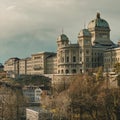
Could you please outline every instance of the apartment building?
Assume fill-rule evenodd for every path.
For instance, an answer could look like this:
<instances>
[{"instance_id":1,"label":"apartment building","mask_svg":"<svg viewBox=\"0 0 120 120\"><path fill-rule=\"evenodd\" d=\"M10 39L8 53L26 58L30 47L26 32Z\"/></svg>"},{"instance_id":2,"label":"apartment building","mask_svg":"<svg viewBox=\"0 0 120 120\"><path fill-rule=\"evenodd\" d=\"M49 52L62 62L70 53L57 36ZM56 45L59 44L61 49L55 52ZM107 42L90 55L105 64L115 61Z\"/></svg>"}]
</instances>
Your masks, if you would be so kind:
<instances>
[{"instance_id":1,"label":"apartment building","mask_svg":"<svg viewBox=\"0 0 120 120\"><path fill-rule=\"evenodd\" d=\"M11 58L6 61L4 65L5 65L4 71L8 72L7 73L7 76L9 77L13 77L17 76L15 77L22 75L35 75L48 74L52 74L50 73L55 74L56 72L57 67L56 62L56 53L50 52L39 52L41 53L32 54L31 57L25 58L26 59Z\"/></svg>"},{"instance_id":2,"label":"apartment building","mask_svg":"<svg viewBox=\"0 0 120 120\"><path fill-rule=\"evenodd\" d=\"M46 58L46 74L57 74L57 59L56 54L53 54L49 56Z\"/></svg>"},{"instance_id":3,"label":"apartment building","mask_svg":"<svg viewBox=\"0 0 120 120\"><path fill-rule=\"evenodd\" d=\"M19 73L19 61L20 59L16 57L12 58L9 58L4 64L4 71L8 72L7 73L7 77L13 77L13 78L17 76Z\"/></svg>"},{"instance_id":4,"label":"apartment building","mask_svg":"<svg viewBox=\"0 0 120 120\"><path fill-rule=\"evenodd\" d=\"M26 59L20 59L19 62L19 74L22 75L26 75L27 69L26 71L27 68L26 63Z\"/></svg>"},{"instance_id":5,"label":"apartment building","mask_svg":"<svg viewBox=\"0 0 120 120\"><path fill-rule=\"evenodd\" d=\"M33 74L39 75L40 74L46 74L47 72L47 58L50 56L55 54L56 53L46 52L39 52L41 53L32 54L32 58L31 56L33 68L32 73Z\"/></svg>"},{"instance_id":6,"label":"apartment building","mask_svg":"<svg viewBox=\"0 0 120 120\"><path fill-rule=\"evenodd\" d=\"M27 75L31 75L32 73L33 66L32 62L32 58L31 57L27 57L29 58L26 58L26 73Z\"/></svg>"}]
</instances>

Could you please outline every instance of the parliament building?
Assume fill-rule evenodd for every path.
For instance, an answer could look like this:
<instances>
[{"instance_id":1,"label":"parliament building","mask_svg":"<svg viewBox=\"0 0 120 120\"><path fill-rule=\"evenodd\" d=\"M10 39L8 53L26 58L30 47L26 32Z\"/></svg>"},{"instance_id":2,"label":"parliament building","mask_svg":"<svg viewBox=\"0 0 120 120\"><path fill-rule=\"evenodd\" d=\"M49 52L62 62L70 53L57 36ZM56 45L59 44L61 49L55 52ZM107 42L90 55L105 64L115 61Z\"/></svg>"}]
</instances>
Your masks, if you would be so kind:
<instances>
[{"instance_id":1,"label":"parliament building","mask_svg":"<svg viewBox=\"0 0 120 120\"><path fill-rule=\"evenodd\" d=\"M105 69L103 70L109 69L107 70L112 70L113 66L116 62L120 62L120 44L116 44L111 41L110 36L110 28L109 24L106 20L101 18L100 13L97 13L95 19L91 20L88 25L87 28L81 30L78 34L78 38L74 44L70 43L68 35L62 34L57 38L57 51L56 53L48 52L42 52L30 55L32 56L24 59L20 59L16 57L15 58L11 58L6 61L4 65L4 69L8 74L13 75L31 75L50 74L75 74L79 74L91 71L92 70L101 66ZM114 54L111 53L111 51L114 51ZM111 64L112 60L115 62Z\"/></svg>"}]
</instances>

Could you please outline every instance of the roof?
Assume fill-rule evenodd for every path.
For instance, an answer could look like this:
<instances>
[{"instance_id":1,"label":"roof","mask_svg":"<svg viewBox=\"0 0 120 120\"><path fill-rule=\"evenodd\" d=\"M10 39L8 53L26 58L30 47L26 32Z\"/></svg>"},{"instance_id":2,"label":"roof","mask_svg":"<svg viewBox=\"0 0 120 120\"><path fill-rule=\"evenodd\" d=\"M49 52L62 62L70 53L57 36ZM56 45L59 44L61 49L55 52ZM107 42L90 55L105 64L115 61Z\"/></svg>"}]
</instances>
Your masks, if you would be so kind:
<instances>
[{"instance_id":1,"label":"roof","mask_svg":"<svg viewBox=\"0 0 120 120\"><path fill-rule=\"evenodd\" d=\"M34 56L39 55L50 54L57 54L53 52L37 52L39 53L35 53L30 56Z\"/></svg>"},{"instance_id":2,"label":"roof","mask_svg":"<svg viewBox=\"0 0 120 120\"><path fill-rule=\"evenodd\" d=\"M62 34L58 37L58 41L62 41L60 40L65 41L69 41L68 37L64 34Z\"/></svg>"},{"instance_id":3,"label":"roof","mask_svg":"<svg viewBox=\"0 0 120 120\"><path fill-rule=\"evenodd\" d=\"M97 28L95 27L100 28L108 28L109 30L109 25L107 21L103 19L101 19L100 14L101 13L97 13L96 17L97 18L91 21L90 22L88 25L89 30L91 28Z\"/></svg>"},{"instance_id":4,"label":"roof","mask_svg":"<svg viewBox=\"0 0 120 120\"><path fill-rule=\"evenodd\" d=\"M15 57L11 57L13 58L9 58L7 61L6 60L4 64L5 64L9 61L11 60L16 61L20 60L20 58Z\"/></svg>"},{"instance_id":5,"label":"roof","mask_svg":"<svg viewBox=\"0 0 120 120\"><path fill-rule=\"evenodd\" d=\"M57 56L56 52L55 54L52 54L45 58L57 57L55 56Z\"/></svg>"},{"instance_id":6,"label":"roof","mask_svg":"<svg viewBox=\"0 0 120 120\"><path fill-rule=\"evenodd\" d=\"M0 63L0 68L1 68L5 67L1 64L3 63Z\"/></svg>"},{"instance_id":7,"label":"roof","mask_svg":"<svg viewBox=\"0 0 120 120\"><path fill-rule=\"evenodd\" d=\"M35 106L33 107L29 107L25 109L35 112L46 112L46 110L44 109L41 108L43 107L39 107Z\"/></svg>"},{"instance_id":8,"label":"roof","mask_svg":"<svg viewBox=\"0 0 120 120\"><path fill-rule=\"evenodd\" d=\"M82 29L79 33L78 35L81 36L86 36L91 37L91 34L88 29Z\"/></svg>"}]
</instances>

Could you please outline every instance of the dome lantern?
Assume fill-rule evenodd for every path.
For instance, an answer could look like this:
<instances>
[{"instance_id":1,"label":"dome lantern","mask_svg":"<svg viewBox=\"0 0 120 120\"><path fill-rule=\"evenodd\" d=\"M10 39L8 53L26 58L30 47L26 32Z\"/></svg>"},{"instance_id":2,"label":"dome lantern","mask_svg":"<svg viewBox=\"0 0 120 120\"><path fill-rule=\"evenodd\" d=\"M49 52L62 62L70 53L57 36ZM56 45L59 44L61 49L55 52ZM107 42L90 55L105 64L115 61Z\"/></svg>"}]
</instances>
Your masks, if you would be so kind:
<instances>
[{"instance_id":1,"label":"dome lantern","mask_svg":"<svg viewBox=\"0 0 120 120\"><path fill-rule=\"evenodd\" d=\"M97 19L100 19L100 13L98 12L96 16Z\"/></svg>"}]
</instances>

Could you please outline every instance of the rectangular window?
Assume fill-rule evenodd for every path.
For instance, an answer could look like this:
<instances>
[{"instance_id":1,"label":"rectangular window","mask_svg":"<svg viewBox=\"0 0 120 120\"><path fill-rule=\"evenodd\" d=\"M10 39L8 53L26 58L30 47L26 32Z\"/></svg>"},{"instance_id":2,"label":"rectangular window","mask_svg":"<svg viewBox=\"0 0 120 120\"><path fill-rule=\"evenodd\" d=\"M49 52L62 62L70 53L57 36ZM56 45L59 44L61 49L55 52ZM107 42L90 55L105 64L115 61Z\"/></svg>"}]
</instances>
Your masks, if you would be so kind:
<instances>
[{"instance_id":1,"label":"rectangular window","mask_svg":"<svg viewBox=\"0 0 120 120\"><path fill-rule=\"evenodd\" d=\"M73 62L76 62L76 58L77 57L73 56Z\"/></svg>"},{"instance_id":2,"label":"rectangular window","mask_svg":"<svg viewBox=\"0 0 120 120\"><path fill-rule=\"evenodd\" d=\"M66 62L69 62L69 57L67 55Z\"/></svg>"},{"instance_id":3,"label":"rectangular window","mask_svg":"<svg viewBox=\"0 0 120 120\"><path fill-rule=\"evenodd\" d=\"M89 57L86 57L86 62L89 62Z\"/></svg>"},{"instance_id":4,"label":"rectangular window","mask_svg":"<svg viewBox=\"0 0 120 120\"><path fill-rule=\"evenodd\" d=\"M82 54L82 50L80 50L80 54Z\"/></svg>"},{"instance_id":5,"label":"rectangular window","mask_svg":"<svg viewBox=\"0 0 120 120\"><path fill-rule=\"evenodd\" d=\"M80 61L82 61L82 58L80 56Z\"/></svg>"}]
</instances>

